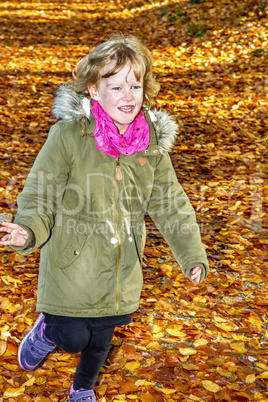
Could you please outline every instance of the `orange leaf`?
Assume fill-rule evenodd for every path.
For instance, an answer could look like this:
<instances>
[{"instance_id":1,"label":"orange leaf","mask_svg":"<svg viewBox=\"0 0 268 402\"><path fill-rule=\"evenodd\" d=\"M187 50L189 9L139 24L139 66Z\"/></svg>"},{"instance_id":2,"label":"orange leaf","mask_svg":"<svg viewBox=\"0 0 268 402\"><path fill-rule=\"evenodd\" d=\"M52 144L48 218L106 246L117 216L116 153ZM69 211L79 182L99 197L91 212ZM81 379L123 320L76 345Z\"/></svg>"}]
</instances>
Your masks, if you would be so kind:
<instances>
[{"instance_id":1,"label":"orange leaf","mask_svg":"<svg viewBox=\"0 0 268 402\"><path fill-rule=\"evenodd\" d=\"M140 398L142 402L155 402L155 396L148 392L147 392L140 397Z\"/></svg>"}]
</instances>

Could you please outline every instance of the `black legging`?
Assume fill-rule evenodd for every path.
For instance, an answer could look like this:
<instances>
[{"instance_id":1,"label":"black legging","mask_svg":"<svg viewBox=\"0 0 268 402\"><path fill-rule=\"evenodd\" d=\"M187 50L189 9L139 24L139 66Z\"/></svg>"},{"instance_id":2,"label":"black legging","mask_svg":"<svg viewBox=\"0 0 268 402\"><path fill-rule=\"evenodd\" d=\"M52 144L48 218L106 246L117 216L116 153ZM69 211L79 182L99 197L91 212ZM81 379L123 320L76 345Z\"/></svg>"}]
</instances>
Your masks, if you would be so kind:
<instances>
[{"instance_id":1,"label":"black legging","mask_svg":"<svg viewBox=\"0 0 268 402\"><path fill-rule=\"evenodd\" d=\"M46 325L45 330L45 336L56 344L59 348L68 353L76 353L81 352L80 360L74 378L74 389L77 390L81 388L93 389L97 380L100 370L108 355L115 327L103 329L95 329L90 326L90 319L82 318L59 317L55 316L45 315L45 321Z\"/></svg>"}]
</instances>

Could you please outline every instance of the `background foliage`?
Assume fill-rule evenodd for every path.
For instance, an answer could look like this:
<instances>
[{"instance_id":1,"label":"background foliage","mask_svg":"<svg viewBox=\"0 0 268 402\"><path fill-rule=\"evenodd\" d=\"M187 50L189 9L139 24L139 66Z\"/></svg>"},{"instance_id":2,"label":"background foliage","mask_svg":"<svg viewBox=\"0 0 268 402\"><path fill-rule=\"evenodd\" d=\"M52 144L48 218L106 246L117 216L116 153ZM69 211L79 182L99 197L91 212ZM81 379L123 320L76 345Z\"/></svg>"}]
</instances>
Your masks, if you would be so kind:
<instances>
[{"instance_id":1,"label":"background foliage","mask_svg":"<svg viewBox=\"0 0 268 402\"><path fill-rule=\"evenodd\" d=\"M133 324L117 331L110 355L103 369L96 389L100 402L117 401L268 401L267 248L267 201L268 193L266 156L268 135L267 124L268 58L267 51L268 37L267 0L217 0L158 1L153 0L113 1L36 1L0 1L0 106L0 154L1 158L0 181L0 211L16 213L16 198L54 120L50 111L54 94L58 86L71 76L71 71L81 57L115 32L132 33L140 37L149 48L155 59L154 68L162 87L156 106L168 110L177 117L182 129L171 157L178 177L196 210L201 231L211 265L211 274L204 284L196 286L184 278L169 249L152 223L147 218L148 236L145 255L147 266L144 270L145 281L140 310L133 315ZM8 248L2 248L0 260L1 286L0 401L41 402L65 400L79 357L58 352L47 360L43 367L31 373L21 371L17 362L17 345L36 319L35 306L39 252L27 257L21 257Z\"/></svg>"}]
</instances>

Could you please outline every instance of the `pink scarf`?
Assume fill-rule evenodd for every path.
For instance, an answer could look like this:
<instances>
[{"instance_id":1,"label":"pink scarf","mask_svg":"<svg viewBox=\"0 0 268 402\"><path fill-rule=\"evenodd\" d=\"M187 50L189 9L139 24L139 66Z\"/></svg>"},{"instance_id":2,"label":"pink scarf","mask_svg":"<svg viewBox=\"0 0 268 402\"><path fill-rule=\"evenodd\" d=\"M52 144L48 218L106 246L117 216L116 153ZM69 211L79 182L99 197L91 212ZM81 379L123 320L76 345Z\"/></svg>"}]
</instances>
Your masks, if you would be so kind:
<instances>
[{"instance_id":1,"label":"pink scarf","mask_svg":"<svg viewBox=\"0 0 268 402\"><path fill-rule=\"evenodd\" d=\"M123 135L120 134L111 117L107 114L99 103L99 102L92 100L92 113L96 121L96 127L94 133L97 149L98 149L118 159L120 154L131 155L138 152L144 151L148 147L150 138L149 126L142 111L141 110L132 123L128 127Z\"/></svg>"}]
</instances>

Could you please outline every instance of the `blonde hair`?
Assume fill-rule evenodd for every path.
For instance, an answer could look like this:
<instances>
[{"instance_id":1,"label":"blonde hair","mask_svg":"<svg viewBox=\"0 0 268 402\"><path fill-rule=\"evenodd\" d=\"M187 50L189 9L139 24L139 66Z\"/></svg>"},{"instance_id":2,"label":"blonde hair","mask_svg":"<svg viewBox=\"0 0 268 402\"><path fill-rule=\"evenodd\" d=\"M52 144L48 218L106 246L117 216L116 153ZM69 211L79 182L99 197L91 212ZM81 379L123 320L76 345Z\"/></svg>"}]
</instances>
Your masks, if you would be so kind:
<instances>
[{"instance_id":1,"label":"blonde hair","mask_svg":"<svg viewBox=\"0 0 268 402\"><path fill-rule=\"evenodd\" d=\"M90 96L88 92L88 84L92 84L97 86L100 79L104 79L116 74L128 63L130 63L136 78L139 82L143 78L144 101L144 105L149 109L153 100L157 95L160 88L160 83L156 82L154 74L152 72L153 59L149 51L137 37L131 35L125 36L122 33L114 35L108 40L97 47L86 56L79 61L73 73L73 80L68 83L68 87L76 92L85 96ZM113 62L113 67L104 75L101 74L103 68Z\"/></svg>"}]
</instances>

